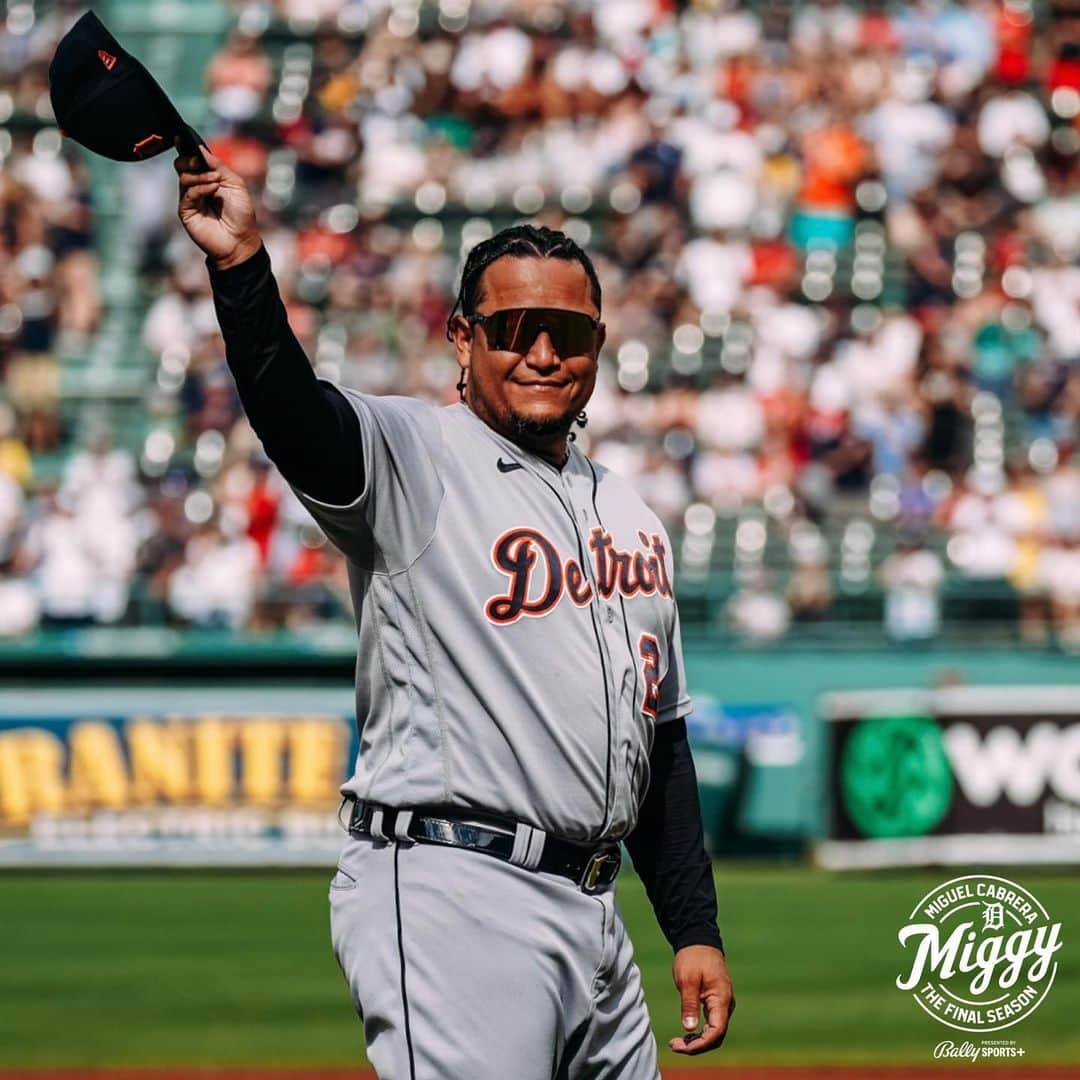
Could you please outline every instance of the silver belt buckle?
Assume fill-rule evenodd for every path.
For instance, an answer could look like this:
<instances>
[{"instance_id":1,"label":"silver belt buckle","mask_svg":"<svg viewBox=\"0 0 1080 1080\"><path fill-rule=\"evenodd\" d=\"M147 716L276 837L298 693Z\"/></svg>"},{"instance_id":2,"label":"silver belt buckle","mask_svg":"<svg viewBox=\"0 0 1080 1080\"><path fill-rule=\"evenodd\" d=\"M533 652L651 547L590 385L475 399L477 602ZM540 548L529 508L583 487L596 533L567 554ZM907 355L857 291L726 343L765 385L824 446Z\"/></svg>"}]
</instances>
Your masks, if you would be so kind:
<instances>
[{"instance_id":1,"label":"silver belt buckle","mask_svg":"<svg viewBox=\"0 0 1080 1080\"><path fill-rule=\"evenodd\" d=\"M616 849L595 852L589 859L579 885L586 894L594 894L600 886L608 884L613 880L621 862L620 852ZM605 873L607 868L613 866L612 876L606 878Z\"/></svg>"}]
</instances>

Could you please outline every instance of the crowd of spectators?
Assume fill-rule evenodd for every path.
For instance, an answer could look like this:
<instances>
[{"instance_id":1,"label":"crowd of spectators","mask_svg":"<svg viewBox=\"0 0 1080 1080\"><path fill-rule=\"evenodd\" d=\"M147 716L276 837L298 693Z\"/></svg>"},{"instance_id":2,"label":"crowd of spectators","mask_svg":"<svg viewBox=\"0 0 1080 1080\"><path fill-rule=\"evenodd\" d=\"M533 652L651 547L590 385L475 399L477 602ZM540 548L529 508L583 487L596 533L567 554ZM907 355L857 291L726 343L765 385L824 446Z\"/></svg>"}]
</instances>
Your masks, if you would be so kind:
<instances>
[{"instance_id":1,"label":"crowd of spectators","mask_svg":"<svg viewBox=\"0 0 1080 1080\"><path fill-rule=\"evenodd\" d=\"M234 3L234 27L204 72L210 144L256 191L262 228L294 329L320 375L365 391L455 400L456 369L443 333L464 252L505 223L524 218L564 228L593 254L603 288L607 343L581 444L598 461L630 478L675 534L679 574L688 586L720 578L727 599L709 617L752 641L780 638L796 623L827 621L844 595L883 594L884 629L899 641L938 635L950 582L986 584L1025 639L1080 646L1080 6L1013 0L921 0L907 4L714 0L543 0L318 0ZM125 200L150 302L140 336L148 357L145 440L113 447L105 427L69 432L73 453L53 490L35 484L27 451L49 450L64 433L35 406L64 334L77 345L99 319L86 169L41 114L42 66L54 24L0 30L0 106L46 122L28 135L0 128L4 266L0 281L0 634L71 621L300 628L349 617L344 568L267 461L242 417L223 356L203 261L175 224L175 184L168 156L124 171Z\"/></svg>"},{"instance_id":2,"label":"crowd of spectators","mask_svg":"<svg viewBox=\"0 0 1080 1080\"><path fill-rule=\"evenodd\" d=\"M35 20L32 4L7 4L6 21L0 31L0 325L0 469L24 488L30 475L29 453L55 450L60 438L54 414L58 383L57 355L86 350L101 316L98 265L93 246L92 211L86 166L78 157L64 152L61 133L49 123L47 66L52 47L67 24L66 12L56 11L51 17Z\"/></svg>"}]
</instances>

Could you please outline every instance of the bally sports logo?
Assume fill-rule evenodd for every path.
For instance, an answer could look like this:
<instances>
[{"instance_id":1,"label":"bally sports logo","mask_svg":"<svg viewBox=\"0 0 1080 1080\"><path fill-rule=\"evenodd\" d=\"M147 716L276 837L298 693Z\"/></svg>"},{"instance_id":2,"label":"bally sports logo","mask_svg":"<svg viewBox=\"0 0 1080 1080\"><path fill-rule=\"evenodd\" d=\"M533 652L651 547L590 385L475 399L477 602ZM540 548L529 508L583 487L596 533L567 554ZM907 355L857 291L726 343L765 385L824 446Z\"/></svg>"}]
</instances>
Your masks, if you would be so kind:
<instances>
[{"instance_id":1,"label":"bally sports logo","mask_svg":"<svg viewBox=\"0 0 1080 1080\"><path fill-rule=\"evenodd\" d=\"M899 944L911 952L910 968L896 979L897 988L910 992L918 1005L935 1020L963 1032L990 1032L1010 1027L1030 1015L1047 996L1057 973L1056 953L1061 947L1061 922L1052 922L1045 908L1029 891L1004 878L987 875L970 875L949 880L925 895L913 908L908 922L898 933Z\"/></svg>"}]
</instances>

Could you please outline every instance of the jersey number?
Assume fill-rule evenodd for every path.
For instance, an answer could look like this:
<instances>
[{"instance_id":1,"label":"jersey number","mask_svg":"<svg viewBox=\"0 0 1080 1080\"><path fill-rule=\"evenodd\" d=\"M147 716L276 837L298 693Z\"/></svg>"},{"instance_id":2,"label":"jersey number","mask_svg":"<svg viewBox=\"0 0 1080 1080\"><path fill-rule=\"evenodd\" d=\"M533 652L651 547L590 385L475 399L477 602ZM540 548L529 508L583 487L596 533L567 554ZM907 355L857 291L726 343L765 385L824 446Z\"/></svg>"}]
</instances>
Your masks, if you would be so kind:
<instances>
[{"instance_id":1,"label":"jersey number","mask_svg":"<svg viewBox=\"0 0 1080 1080\"><path fill-rule=\"evenodd\" d=\"M638 644L642 665L642 672L645 689L641 707L644 714L656 719L659 707L660 681L660 650L657 638L650 633L642 633Z\"/></svg>"}]
</instances>

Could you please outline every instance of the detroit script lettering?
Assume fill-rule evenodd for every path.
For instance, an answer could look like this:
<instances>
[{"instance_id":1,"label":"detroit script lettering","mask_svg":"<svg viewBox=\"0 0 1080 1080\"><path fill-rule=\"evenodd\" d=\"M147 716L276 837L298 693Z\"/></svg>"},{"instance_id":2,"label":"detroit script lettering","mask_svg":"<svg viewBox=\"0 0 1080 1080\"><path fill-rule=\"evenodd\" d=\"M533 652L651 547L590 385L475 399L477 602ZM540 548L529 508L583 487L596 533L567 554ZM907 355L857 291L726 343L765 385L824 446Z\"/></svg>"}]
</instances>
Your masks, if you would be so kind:
<instances>
[{"instance_id":1,"label":"detroit script lettering","mask_svg":"<svg viewBox=\"0 0 1080 1080\"><path fill-rule=\"evenodd\" d=\"M564 560L553 542L535 528L518 527L503 533L494 543L491 554L493 565L509 579L506 591L490 598L484 607L487 617L496 624L510 624L523 616L541 617L554 609L565 594L578 607L586 606L594 597L593 585L578 560L571 557ZM643 547L630 551L617 548L610 533L598 526L591 530L588 546L591 553L596 588L602 598L608 599L617 591L625 597L655 594L672 601L672 590L664 559L666 548L660 534L636 533ZM533 575L539 569L543 584L534 584Z\"/></svg>"}]
</instances>

